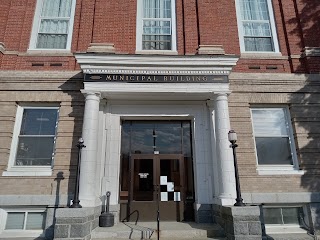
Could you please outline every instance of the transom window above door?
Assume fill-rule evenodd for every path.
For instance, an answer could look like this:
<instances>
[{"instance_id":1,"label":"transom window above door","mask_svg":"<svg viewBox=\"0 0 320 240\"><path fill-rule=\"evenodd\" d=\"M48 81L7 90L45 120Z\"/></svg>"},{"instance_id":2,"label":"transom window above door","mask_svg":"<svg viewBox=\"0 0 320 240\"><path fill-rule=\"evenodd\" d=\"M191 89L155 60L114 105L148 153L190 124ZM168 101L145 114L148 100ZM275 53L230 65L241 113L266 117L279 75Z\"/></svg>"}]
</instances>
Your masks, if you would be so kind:
<instances>
[{"instance_id":1,"label":"transom window above door","mask_svg":"<svg viewBox=\"0 0 320 240\"><path fill-rule=\"evenodd\" d=\"M176 43L175 10L175 0L138 0L137 19L137 34L136 51L176 51Z\"/></svg>"}]
</instances>

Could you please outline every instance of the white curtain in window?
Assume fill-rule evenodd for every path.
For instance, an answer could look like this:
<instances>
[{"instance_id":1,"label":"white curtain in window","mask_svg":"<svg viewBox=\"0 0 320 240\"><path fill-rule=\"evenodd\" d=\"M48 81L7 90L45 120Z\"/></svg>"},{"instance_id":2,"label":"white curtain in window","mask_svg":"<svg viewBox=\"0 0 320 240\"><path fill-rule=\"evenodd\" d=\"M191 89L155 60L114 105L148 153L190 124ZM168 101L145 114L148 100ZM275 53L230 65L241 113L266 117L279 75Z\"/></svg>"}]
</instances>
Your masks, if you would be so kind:
<instances>
[{"instance_id":1,"label":"white curtain in window","mask_svg":"<svg viewBox=\"0 0 320 240\"><path fill-rule=\"evenodd\" d=\"M71 12L72 0L43 0L43 5L41 15L40 26L38 35L37 48L62 49L66 48L68 34L68 30Z\"/></svg>"},{"instance_id":2,"label":"white curtain in window","mask_svg":"<svg viewBox=\"0 0 320 240\"><path fill-rule=\"evenodd\" d=\"M240 0L240 6L242 22L243 27L244 37L246 51L273 51L272 41L272 37L270 25L270 19L268 9L268 5L267 0Z\"/></svg>"},{"instance_id":3,"label":"white curtain in window","mask_svg":"<svg viewBox=\"0 0 320 240\"><path fill-rule=\"evenodd\" d=\"M171 0L143 0L143 49L148 50L171 50Z\"/></svg>"}]
</instances>

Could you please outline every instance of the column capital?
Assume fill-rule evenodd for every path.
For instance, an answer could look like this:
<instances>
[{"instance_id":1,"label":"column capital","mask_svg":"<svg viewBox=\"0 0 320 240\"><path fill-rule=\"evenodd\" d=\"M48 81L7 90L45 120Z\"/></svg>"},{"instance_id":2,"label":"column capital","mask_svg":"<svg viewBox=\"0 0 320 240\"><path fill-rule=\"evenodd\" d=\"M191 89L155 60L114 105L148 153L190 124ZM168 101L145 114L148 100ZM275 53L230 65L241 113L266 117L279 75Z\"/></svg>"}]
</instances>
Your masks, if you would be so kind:
<instances>
[{"instance_id":1,"label":"column capital","mask_svg":"<svg viewBox=\"0 0 320 240\"><path fill-rule=\"evenodd\" d=\"M96 92L84 90L81 90L81 92L86 98L86 99L90 98L100 100L101 98L101 92Z\"/></svg>"},{"instance_id":2,"label":"column capital","mask_svg":"<svg viewBox=\"0 0 320 240\"><path fill-rule=\"evenodd\" d=\"M228 95L231 93L218 93L214 95L214 101L219 101L228 100Z\"/></svg>"}]
</instances>

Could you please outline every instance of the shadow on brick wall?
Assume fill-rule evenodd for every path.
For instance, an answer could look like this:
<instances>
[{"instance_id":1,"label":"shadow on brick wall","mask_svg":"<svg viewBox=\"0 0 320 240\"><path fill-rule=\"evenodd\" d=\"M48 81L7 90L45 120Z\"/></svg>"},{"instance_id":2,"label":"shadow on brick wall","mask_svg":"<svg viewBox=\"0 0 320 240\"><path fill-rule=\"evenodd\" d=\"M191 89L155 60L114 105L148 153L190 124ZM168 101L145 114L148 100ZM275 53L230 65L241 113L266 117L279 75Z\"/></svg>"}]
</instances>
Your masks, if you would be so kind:
<instances>
[{"instance_id":1,"label":"shadow on brick wall","mask_svg":"<svg viewBox=\"0 0 320 240\"><path fill-rule=\"evenodd\" d=\"M291 105L290 108L292 115L292 121L295 127L295 135L298 159L301 167L305 172L301 179L301 186L311 193L310 215L313 223L310 227L312 233L314 229L319 236L320 234L320 145L320 74L320 54L317 56L308 56L308 50L319 47L320 43L319 37L320 31L320 1L316 0L293 0L296 17L288 20L288 24L294 27L288 34L296 35L300 40L298 44L301 50L300 66L296 69L298 73L301 68L306 70L303 72L309 73L303 87L291 95L290 100ZM297 143L297 135L299 135L299 140Z\"/></svg>"}]
</instances>

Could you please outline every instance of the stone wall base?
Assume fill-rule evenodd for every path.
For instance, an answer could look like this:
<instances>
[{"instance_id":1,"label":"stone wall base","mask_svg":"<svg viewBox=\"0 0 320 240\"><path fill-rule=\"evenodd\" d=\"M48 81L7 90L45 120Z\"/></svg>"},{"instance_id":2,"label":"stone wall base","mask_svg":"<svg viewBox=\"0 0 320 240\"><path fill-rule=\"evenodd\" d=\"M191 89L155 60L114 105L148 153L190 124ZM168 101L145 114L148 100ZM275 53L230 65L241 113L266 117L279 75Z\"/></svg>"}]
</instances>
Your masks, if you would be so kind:
<instances>
[{"instance_id":1,"label":"stone wall base","mask_svg":"<svg viewBox=\"0 0 320 240\"><path fill-rule=\"evenodd\" d=\"M217 223L224 229L227 239L232 240L262 240L262 232L260 216L260 208L257 206L245 206L241 207L227 206L213 205L213 214L215 222Z\"/></svg>"},{"instance_id":2,"label":"stone wall base","mask_svg":"<svg viewBox=\"0 0 320 240\"><path fill-rule=\"evenodd\" d=\"M94 208L63 208L57 209L56 214L56 222L54 228L54 240L71 240L75 239L80 240L91 240L91 233L94 229L98 227L99 221L99 216L101 212L101 207L99 206Z\"/></svg>"}]
</instances>

